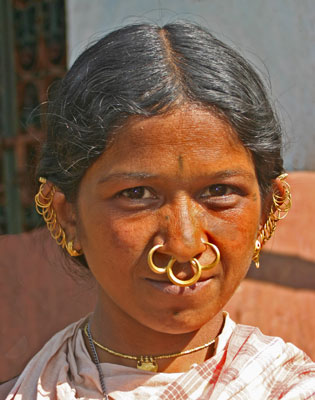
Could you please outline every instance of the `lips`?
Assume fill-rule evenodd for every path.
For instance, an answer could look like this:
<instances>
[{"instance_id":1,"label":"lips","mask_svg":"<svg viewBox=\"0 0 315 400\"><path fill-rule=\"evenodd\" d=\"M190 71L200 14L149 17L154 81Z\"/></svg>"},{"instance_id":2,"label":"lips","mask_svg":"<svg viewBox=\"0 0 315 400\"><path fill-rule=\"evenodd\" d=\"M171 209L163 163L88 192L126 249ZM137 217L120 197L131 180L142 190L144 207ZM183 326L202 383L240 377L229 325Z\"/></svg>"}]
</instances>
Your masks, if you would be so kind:
<instances>
[{"instance_id":1,"label":"lips","mask_svg":"<svg viewBox=\"0 0 315 400\"><path fill-rule=\"evenodd\" d=\"M144 278L144 279L157 282L170 284L174 285L173 284L170 280L166 278L167 279L158 279L155 277L150 277L152 276ZM213 276L213 275L209 276L201 276L197 282L203 282L208 280L214 277ZM178 278L184 281L190 279L188 276L183 276L177 275Z\"/></svg>"},{"instance_id":2,"label":"lips","mask_svg":"<svg viewBox=\"0 0 315 400\"><path fill-rule=\"evenodd\" d=\"M179 264L177 269L174 266L173 271L174 273L177 278L184 281L190 279L194 275L192 272L192 268L189 264L186 266L190 266L188 271L187 267L183 269L182 264ZM167 277L166 273L160 275L158 274L150 274L150 276L146 276L145 279L146 279L159 282L163 282L167 283L172 284L168 278ZM211 279L214 275L213 270L210 270L202 272L200 277L197 282L202 282Z\"/></svg>"},{"instance_id":3,"label":"lips","mask_svg":"<svg viewBox=\"0 0 315 400\"><path fill-rule=\"evenodd\" d=\"M212 283L212 277L202 280L200 280L193 285L189 286L182 287L174 284L169 281L152 279L150 278L145 278L145 280L152 288L157 290L165 294L172 295L192 295L196 293L200 290Z\"/></svg>"}]
</instances>

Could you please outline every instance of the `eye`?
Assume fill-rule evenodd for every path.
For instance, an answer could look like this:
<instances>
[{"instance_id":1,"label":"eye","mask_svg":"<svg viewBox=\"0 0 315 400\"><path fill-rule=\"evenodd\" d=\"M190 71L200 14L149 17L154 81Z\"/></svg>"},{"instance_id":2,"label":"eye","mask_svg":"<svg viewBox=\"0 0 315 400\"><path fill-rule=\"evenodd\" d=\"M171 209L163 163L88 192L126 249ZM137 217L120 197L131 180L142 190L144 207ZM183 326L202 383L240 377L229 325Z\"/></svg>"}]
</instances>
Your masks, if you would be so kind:
<instances>
[{"instance_id":1,"label":"eye","mask_svg":"<svg viewBox=\"0 0 315 400\"><path fill-rule=\"evenodd\" d=\"M228 185L218 184L214 185L212 185L206 188L201 194L201 198L210 197L218 197L227 196L232 194L237 193L237 190L234 188Z\"/></svg>"},{"instance_id":2,"label":"eye","mask_svg":"<svg viewBox=\"0 0 315 400\"><path fill-rule=\"evenodd\" d=\"M143 186L139 186L137 187L129 188L122 191L118 193L117 197L130 199L131 200L137 200L150 199L155 198L155 197L149 189Z\"/></svg>"}]
</instances>

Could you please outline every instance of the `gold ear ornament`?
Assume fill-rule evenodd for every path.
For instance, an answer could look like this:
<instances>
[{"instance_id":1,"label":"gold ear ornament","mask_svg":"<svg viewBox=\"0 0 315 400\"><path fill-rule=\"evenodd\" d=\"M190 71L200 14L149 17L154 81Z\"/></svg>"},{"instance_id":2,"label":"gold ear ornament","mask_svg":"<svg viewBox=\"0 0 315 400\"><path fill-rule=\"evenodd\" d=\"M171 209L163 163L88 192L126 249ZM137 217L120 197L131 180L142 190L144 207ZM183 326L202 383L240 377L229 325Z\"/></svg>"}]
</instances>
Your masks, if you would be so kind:
<instances>
[{"instance_id":1,"label":"gold ear ornament","mask_svg":"<svg viewBox=\"0 0 315 400\"><path fill-rule=\"evenodd\" d=\"M51 186L49 192L44 196L44 190L47 183L46 178L40 177L39 181L41 184L39 188L38 192L35 197L35 204L36 210L43 218L51 235L61 247L65 248L67 243L65 233L59 223L57 219L56 213L52 205L53 199L57 188L53 185Z\"/></svg>"},{"instance_id":2,"label":"gold ear ornament","mask_svg":"<svg viewBox=\"0 0 315 400\"><path fill-rule=\"evenodd\" d=\"M275 231L277 222L282 219L286 217L292 205L292 198L289 184L285 180L289 174L285 173L277 177L281 182L283 186L283 193L281 193L275 189L272 198L272 204L270 212L267 220L264 225L260 230L257 238L255 244L254 253L252 259L258 269L260 265L260 252L263 246L273 235Z\"/></svg>"},{"instance_id":3,"label":"gold ear ornament","mask_svg":"<svg viewBox=\"0 0 315 400\"><path fill-rule=\"evenodd\" d=\"M61 247L66 249L70 255L75 257L83 254L82 250L78 251L78 250L73 249L73 241L67 242L65 233L58 221L57 216L52 204L56 188L54 185L51 185L50 189L45 196L44 192L47 181L45 177L40 177L39 181L41 184L39 188L38 192L35 197L35 206L36 210L43 218L52 237Z\"/></svg>"},{"instance_id":4,"label":"gold ear ornament","mask_svg":"<svg viewBox=\"0 0 315 400\"><path fill-rule=\"evenodd\" d=\"M83 254L83 253L82 249L79 250L73 249L73 241L69 241L66 245L66 249L70 255L70 256L75 257L77 257Z\"/></svg>"}]
</instances>

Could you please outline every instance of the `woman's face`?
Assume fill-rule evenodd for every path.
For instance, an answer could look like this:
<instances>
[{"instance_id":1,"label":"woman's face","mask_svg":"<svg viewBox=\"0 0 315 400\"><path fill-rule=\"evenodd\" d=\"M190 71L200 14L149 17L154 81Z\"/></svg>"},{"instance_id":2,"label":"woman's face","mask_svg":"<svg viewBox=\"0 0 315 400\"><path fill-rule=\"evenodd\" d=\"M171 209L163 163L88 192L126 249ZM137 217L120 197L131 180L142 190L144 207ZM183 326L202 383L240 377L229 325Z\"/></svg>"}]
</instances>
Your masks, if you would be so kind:
<instances>
[{"instance_id":1,"label":"woman's face","mask_svg":"<svg viewBox=\"0 0 315 400\"><path fill-rule=\"evenodd\" d=\"M84 252L87 262L101 289L101 302L109 318L125 318L157 331L171 333L191 332L199 328L216 315L227 302L246 273L253 253L254 245L261 217L261 200L253 162L250 154L239 141L232 129L227 123L205 110L187 106L170 114L148 118L133 117L117 134L113 143L85 174L79 190L76 236ZM150 270L147 260L148 251L156 244L164 244L154 255L156 265L165 266L172 255L178 260L173 269L179 279L188 279L193 273L189 260L193 257L198 258L201 264L211 263L215 257L213 251L201 241L213 242L220 250L222 260L215 268L204 272L196 285L184 288L171 284L165 274L159 276Z\"/></svg>"}]
</instances>

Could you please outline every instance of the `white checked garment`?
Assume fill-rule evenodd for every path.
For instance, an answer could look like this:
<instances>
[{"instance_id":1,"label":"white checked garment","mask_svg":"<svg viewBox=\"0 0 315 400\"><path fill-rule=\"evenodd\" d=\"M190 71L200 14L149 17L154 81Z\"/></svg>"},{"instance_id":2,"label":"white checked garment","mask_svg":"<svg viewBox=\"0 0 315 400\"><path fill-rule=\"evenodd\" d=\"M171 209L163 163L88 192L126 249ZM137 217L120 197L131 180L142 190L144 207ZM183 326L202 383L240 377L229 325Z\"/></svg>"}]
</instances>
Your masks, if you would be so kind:
<instances>
[{"instance_id":1,"label":"white checked garment","mask_svg":"<svg viewBox=\"0 0 315 400\"><path fill-rule=\"evenodd\" d=\"M216 353L212 358L199 365L194 365L188 372L173 374L148 372L107 363L101 364L105 377L105 383L112 400L147 400L207 399L216 400L271 400L280 399L284 400L315 399L315 364L300 350L291 344L286 344L281 338L265 336L256 328L243 325L237 325L227 316L224 328L216 343ZM56 334L30 362L21 375L6 400L37 400L56 399L60 400L89 399L102 399L100 384L97 370L90 358L85 346L80 328L81 320Z\"/></svg>"}]
</instances>

